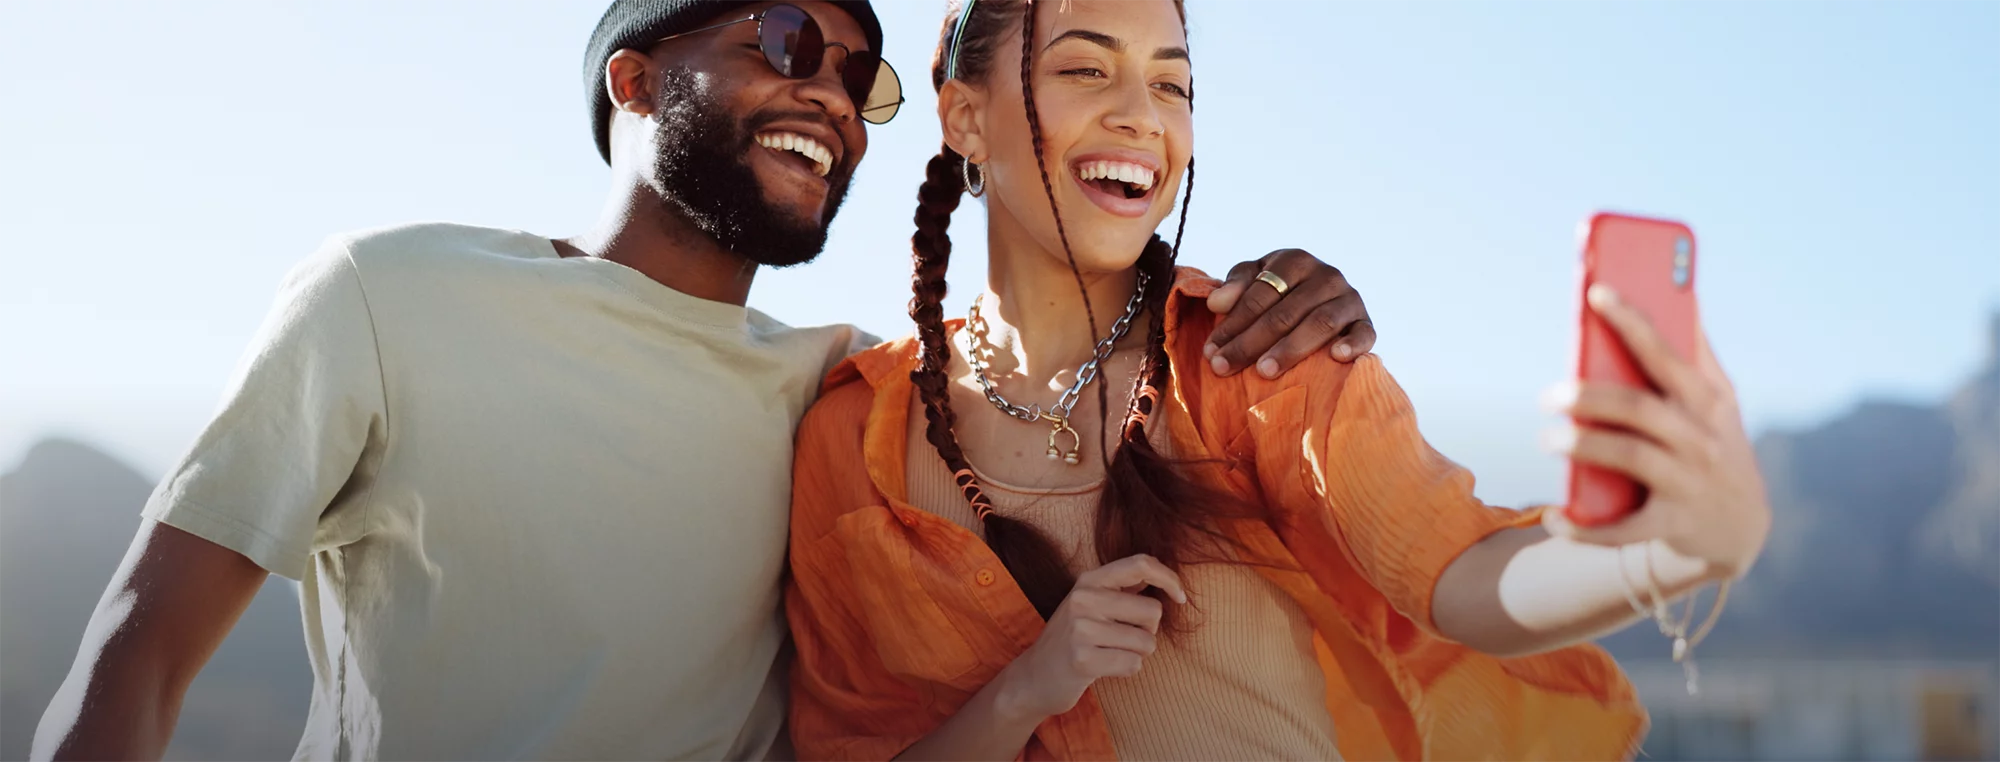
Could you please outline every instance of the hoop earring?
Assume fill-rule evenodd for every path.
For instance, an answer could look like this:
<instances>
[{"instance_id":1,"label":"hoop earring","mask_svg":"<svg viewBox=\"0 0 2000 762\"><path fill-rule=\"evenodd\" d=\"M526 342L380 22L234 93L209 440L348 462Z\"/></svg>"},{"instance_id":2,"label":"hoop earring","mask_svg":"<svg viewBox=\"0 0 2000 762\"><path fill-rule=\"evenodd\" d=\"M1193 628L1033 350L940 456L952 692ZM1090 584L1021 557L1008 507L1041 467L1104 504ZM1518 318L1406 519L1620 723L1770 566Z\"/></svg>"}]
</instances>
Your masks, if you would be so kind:
<instances>
[{"instance_id":1,"label":"hoop earring","mask_svg":"<svg viewBox=\"0 0 2000 762\"><path fill-rule=\"evenodd\" d=\"M966 191L973 197L977 198L983 196L984 190L985 178L983 170L978 165L971 162L969 158L964 160L962 167L962 174ZM980 180L976 185L973 181L973 176L976 172Z\"/></svg>"}]
</instances>

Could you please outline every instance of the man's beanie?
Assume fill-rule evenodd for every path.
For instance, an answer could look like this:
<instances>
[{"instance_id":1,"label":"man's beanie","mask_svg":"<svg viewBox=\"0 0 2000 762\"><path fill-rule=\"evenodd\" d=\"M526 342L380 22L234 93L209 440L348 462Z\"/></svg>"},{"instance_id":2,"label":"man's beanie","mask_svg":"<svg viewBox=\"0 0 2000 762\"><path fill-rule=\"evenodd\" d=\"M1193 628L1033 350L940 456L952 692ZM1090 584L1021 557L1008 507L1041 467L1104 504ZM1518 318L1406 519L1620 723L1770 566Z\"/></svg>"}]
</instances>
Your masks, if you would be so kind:
<instances>
[{"instance_id":1,"label":"man's beanie","mask_svg":"<svg viewBox=\"0 0 2000 762\"><path fill-rule=\"evenodd\" d=\"M660 38L728 20L724 13L753 4L745 0L617 0L607 10L594 31L588 46L583 74L594 137L602 157L609 163L609 133L611 105L604 82L604 69L609 58L621 49L647 46ZM834 0L834 4L851 15L863 30L870 49L880 54L882 50L882 30L869 2L865 0Z\"/></svg>"}]
</instances>

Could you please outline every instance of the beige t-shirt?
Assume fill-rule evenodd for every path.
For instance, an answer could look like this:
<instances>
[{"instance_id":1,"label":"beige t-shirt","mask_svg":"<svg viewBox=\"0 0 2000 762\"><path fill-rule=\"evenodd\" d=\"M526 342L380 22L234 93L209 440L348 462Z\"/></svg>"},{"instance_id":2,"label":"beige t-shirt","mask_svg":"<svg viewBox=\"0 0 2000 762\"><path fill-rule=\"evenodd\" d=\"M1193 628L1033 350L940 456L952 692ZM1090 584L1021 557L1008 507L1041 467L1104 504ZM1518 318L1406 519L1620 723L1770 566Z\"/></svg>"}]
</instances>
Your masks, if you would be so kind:
<instances>
[{"instance_id":1,"label":"beige t-shirt","mask_svg":"<svg viewBox=\"0 0 2000 762\"><path fill-rule=\"evenodd\" d=\"M292 272L213 422L149 500L145 515L238 551L272 572L299 580L315 693L297 759L753 759L769 751L782 724L784 684L775 663L784 635L779 584L785 558L793 430L830 365L873 339L848 326L794 330L748 308L691 298L609 260L560 258L548 240L520 232L428 223L337 237Z\"/></svg>"}]
</instances>

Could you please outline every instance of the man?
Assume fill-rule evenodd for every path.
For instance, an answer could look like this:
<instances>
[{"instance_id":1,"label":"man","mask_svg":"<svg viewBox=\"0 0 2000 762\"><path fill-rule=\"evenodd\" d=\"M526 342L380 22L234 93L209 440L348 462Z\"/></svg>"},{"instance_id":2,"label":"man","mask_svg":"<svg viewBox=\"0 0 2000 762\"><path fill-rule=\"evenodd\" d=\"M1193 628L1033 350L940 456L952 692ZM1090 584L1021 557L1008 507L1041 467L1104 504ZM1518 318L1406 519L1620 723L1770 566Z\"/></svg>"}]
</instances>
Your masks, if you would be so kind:
<instances>
[{"instance_id":1,"label":"man","mask_svg":"<svg viewBox=\"0 0 2000 762\"><path fill-rule=\"evenodd\" d=\"M586 78L598 148L612 168L613 189L601 221L586 234L557 241L513 231L430 224L336 236L292 273L215 420L149 500L142 527L87 629L74 669L42 720L35 757L156 759L165 750L183 692L271 572L299 580L315 691L298 758L761 758L779 743L784 697L779 586L785 551L792 431L827 367L872 339L847 326L793 330L743 306L759 266L797 265L816 256L868 139L855 93L873 98L873 82L848 79L841 61L869 63L882 34L867 2L800 2L831 48L815 72L758 49L773 4L620 0L606 14L589 44ZM1217 337L1221 362L1242 369L1278 345L1271 359L1285 368L1339 335L1353 357L1374 343L1359 300L1332 269L1291 250L1237 268L1229 328ZM1249 277L1268 268L1284 288ZM809 136L811 149L772 137Z\"/></svg>"}]
</instances>

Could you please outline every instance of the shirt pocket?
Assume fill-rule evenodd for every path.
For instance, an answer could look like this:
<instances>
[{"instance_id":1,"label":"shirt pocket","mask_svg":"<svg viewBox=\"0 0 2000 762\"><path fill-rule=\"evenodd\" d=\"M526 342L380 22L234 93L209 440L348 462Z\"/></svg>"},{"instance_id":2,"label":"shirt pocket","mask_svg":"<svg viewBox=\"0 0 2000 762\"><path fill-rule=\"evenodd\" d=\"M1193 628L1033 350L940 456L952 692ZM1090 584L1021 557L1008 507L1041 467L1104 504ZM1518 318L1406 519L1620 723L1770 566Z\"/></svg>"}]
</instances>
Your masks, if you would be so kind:
<instances>
[{"instance_id":1,"label":"shirt pocket","mask_svg":"<svg viewBox=\"0 0 2000 762\"><path fill-rule=\"evenodd\" d=\"M886 506L873 506L848 513L837 521L833 535L844 546L849 572L852 609L865 628L883 666L897 677L934 689L938 683L956 685L981 668L982 661L960 629L974 624L964 612L954 616L930 590L958 584L951 569L918 552L905 529Z\"/></svg>"}]
</instances>

